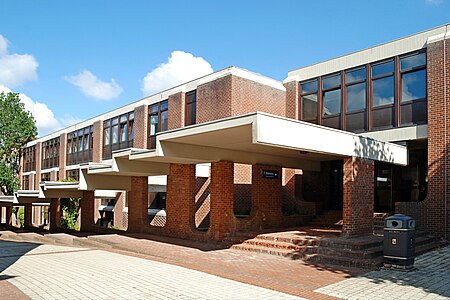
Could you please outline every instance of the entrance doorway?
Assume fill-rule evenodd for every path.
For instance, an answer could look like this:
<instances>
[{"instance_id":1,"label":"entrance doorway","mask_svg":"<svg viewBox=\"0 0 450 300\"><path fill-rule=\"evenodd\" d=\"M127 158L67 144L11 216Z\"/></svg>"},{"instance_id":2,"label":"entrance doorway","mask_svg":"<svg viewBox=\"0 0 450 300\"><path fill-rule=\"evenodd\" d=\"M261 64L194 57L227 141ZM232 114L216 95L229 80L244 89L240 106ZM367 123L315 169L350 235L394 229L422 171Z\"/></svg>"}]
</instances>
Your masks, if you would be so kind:
<instances>
[{"instance_id":1,"label":"entrance doorway","mask_svg":"<svg viewBox=\"0 0 450 300\"><path fill-rule=\"evenodd\" d=\"M342 210L343 208L343 161L332 161L330 165L330 209L335 210Z\"/></svg>"}]
</instances>

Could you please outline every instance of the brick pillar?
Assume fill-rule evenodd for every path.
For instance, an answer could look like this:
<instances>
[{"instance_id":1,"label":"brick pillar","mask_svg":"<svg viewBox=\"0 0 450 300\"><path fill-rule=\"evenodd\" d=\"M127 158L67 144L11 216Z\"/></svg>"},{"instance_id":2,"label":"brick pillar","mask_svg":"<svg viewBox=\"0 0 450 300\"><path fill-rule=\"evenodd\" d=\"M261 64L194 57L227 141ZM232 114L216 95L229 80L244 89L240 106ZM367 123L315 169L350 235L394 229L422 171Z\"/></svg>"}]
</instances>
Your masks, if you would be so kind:
<instances>
[{"instance_id":1,"label":"brick pillar","mask_svg":"<svg viewBox=\"0 0 450 300\"><path fill-rule=\"evenodd\" d=\"M123 219L124 217L123 210L125 203L125 191L116 194L116 201L114 209L114 226L121 229L127 229L123 227L124 222Z\"/></svg>"},{"instance_id":2,"label":"brick pillar","mask_svg":"<svg viewBox=\"0 0 450 300\"><path fill-rule=\"evenodd\" d=\"M8 226L12 226L12 213L13 215L12 208L14 207L10 206L6 206L6 211L5 222L6 220L5 225Z\"/></svg>"},{"instance_id":3,"label":"brick pillar","mask_svg":"<svg viewBox=\"0 0 450 300\"><path fill-rule=\"evenodd\" d=\"M103 122L104 121L100 120L93 123L93 162L97 162L98 163L102 161L103 149L103 133L104 135L103 128Z\"/></svg>"},{"instance_id":4,"label":"brick pillar","mask_svg":"<svg viewBox=\"0 0 450 300\"><path fill-rule=\"evenodd\" d=\"M131 189L128 194L128 231L131 232L143 232L148 225L147 223L148 215L148 176L142 176L140 177L131 177Z\"/></svg>"},{"instance_id":5,"label":"brick pillar","mask_svg":"<svg viewBox=\"0 0 450 300\"><path fill-rule=\"evenodd\" d=\"M252 214L256 214L259 219L261 229L266 228L273 228L280 227L283 221L282 208L282 173L281 167L260 165L253 165L252 170ZM279 175L274 178L263 178L263 171L275 172Z\"/></svg>"},{"instance_id":6,"label":"brick pillar","mask_svg":"<svg viewBox=\"0 0 450 300\"><path fill-rule=\"evenodd\" d=\"M230 234L233 233L235 227L234 208L234 162L220 161L211 163L210 207L210 238L214 240L221 241Z\"/></svg>"},{"instance_id":7,"label":"brick pillar","mask_svg":"<svg viewBox=\"0 0 450 300\"><path fill-rule=\"evenodd\" d=\"M184 127L185 119L185 92L179 92L168 97L168 130Z\"/></svg>"},{"instance_id":8,"label":"brick pillar","mask_svg":"<svg viewBox=\"0 0 450 300\"><path fill-rule=\"evenodd\" d=\"M284 86L286 89L286 117L288 118L300 120L299 111L299 99L300 101L299 92L299 83L296 81L292 81L284 84Z\"/></svg>"},{"instance_id":9,"label":"brick pillar","mask_svg":"<svg viewBox=\"0 0 450 300\"><path fill-rule=\"evenodd\" d=\"M195 193L196 189L195 174L195 165L170 164L169 170L169 174L167 177L167 198L166 196L167 219L166 228L169 235L182 238L189 237L192 233L192 229L195 228Z\"/></svg>"},{"instance_id":10,"label":"brick pillar","mask_svg":"<svg viewBox=\"0 0 450 300\"><path fill-rule=\"evenodd\" d=\"M41 172L42 154L42 142L37 142L35 148L35 153L36 167L36 171L34 188L35 190L39 189L39 185L41 180Z\"/></svg>"},{"instance_id":11,"label":"brick pillar","mask_svg":"<svg viewBox=\"0 0 450 300\"><path fill-rule=\"evenodd\" d=\"M61 214L60 199L58 198L52 198L54 199L50 199L49 216L49 227L50 231L56 231L61 225Z\"/></svg>"},{"instance_id":12,"label":"brick pillar","mask_svg":"<svg viewBox=\"0 0 450 300\"><path fill-rule=\"evenodd\" d=\"M33 207L31 203L28 203L24 205L24 226L25 228L29 228L32 227L33 224L32 219L32 211Z\"/></svg>"},{"instance_id":13,"label":"brick pillar","mask_svg":"<svg viewBox=\"0 0 450 300\"><path fill-rule=\"evenodd\" d=\"M66 174L67 154L67 133L62 133L60 136L59 158L59 180L62 180L66 179Z\"/></svg>"},{"instance_id":14,"label":"brick pillar","mask_svg":"<svg viewBox=\"0 0 450 300\"><path fill-rule=\"evenodd\" d=\"M147 147L147 136L148 114L148 105L141 105L143 106L136 107L134 113L134 136L133 147L135 148L139 148L146 149Z\"/></svg>"},{"instance_id":15,"label":"brick pillar","mask_svg":"<svg viewBox=\"0 0 450 300\"><path fill-rule=\"evenodd\" d=\"M343 173L344 178L343 181L343 230L342 234L347 237L360 234L371 234L373 230L374 196L374 161L370 160L351 157L344 158Z\"/></svg>"},{"instance_id":16,"label":"brick pillar","mask_svg":"<svg viewBox=\"0 0 450 300\"><path fill-rule=\"evenodd\" d=\"M88 232L91 231L94 225L94 191L83 191L83 196L81 200L80 198L81 218L81 222L80 231Z\"/></svg>"}]
</instances>

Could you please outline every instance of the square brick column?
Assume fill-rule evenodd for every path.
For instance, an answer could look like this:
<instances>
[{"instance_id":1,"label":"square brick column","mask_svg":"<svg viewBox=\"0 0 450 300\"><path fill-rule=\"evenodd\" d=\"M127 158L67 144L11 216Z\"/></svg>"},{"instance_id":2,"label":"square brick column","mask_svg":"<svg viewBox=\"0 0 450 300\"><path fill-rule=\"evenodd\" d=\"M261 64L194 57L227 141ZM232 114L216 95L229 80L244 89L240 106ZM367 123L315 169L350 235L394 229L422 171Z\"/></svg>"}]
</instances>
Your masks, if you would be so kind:
<instances>
[{"instance_id":1,"label":"square brick column","mask_svg":"<svg viewBox=\"0 0 450 300\"><path fill-rule=\"evenodd\" d=\"M35 146L35 150L36 170L36 174L34 179L35 183L34 184L34 188L35 190L39 189L39 185L41 181L41 174L42 154L42 142L37 142Z\"/></svg>"},{"instance_id":2,"label":"square brick column","mask_svg":"<svg viewBox=\"0 0 450 300\"><path fill-rule=\"evenodd\" d=\"M261 229L266 228L275 228L280 227L283 221L282 208L282 167L261 165L253 165L252 172L252 214L256 215L260 222L259 226ZM265 171L279 174L274 178L264 178L263 173Z\"/></svg>"},{"instance_id":3,"label":"square brick column","mask_svg":"<svg viewBox=\"0 0 450 300\"><path fill-rule=\"evenodd\" d=\"M168 97L168 130L184 127L185 119L185 92L179 92Z\"/></svg>"},{"instance_id":4,"label":"square brick column","mask_svg":"<svg viewBox=\"0 0 450 300\"><path fill-rule=\"evenodd\" d=\"M49 230L52 231L57 231L58 229L61 225L61 214L60 199L58 198L53 198L55 199L50 199L49 216Z\"/></svg>"},{"instance_id":5,"label":"square brick column","mask_svg":"<svg viewBox=\"0 0 450 300\"><path fill-rule=\"evenodd\" d=\"M290 82L283 84L286 89L286 112L285 114L287 118L296 119L296 120L300 120L299 112L299 83L296 81L290 81Z\"/></svg>"},{"instance_id":6,"label":"square brick column","mask_svg":"<svg viewBox=\"0 0 450 300\"><path fill-rule=\"evenodd\" d=\"M92 155L93 162L101 162L103 157L103 133L104 135L103 126L103 122L104 121L101 120L94 122L93 127L93 157Z\"/></svg>"},{"instance_id":7,"label":"square brick column","mask_svg":"<svg viewBox=\"0 0 450 300\"><path fill-rule=\"evenodd\" d=\"M130 190L127 196L128 197L128 232L143 232L148 225L147 223L148 215L148 176L142 176L140 177L131 177L131 192Z\"/></svg>"},{"instance_id":8,"label":"square brick column","mask_svg":"<svg viewBox=\"0 0 450 300\"><path fill-rule=\"evenodd\" d=\"M29 228L32 227L33 224L32 219L32 211L33 207L31 203L29 203L24 205L24 226L25 228Z\"/></svg>"},{"instance_id":9,"label":"square brick column","mask_svg":"<svg viewBox=\"0 0 450 300\"><path fill-rule=\"evenodd\" d=\"M80 231L91 231L94 225L94 191L83 191L83 197L84 198L80 199L81 217Z\"/></svg>"},{"instance_id":10,"label":"square brick column","mask_svg":"<svg viewBox=\"0 0 450 300\"><path fill-rule=\"evenodd\" d=\"M136 148L140 148L144 149L147 148L147 139L148 109L148 105L141 105L143 106L136 107L134 113L134 136L133 147Z\"/></svg>"},{"instance_id":11,"label":"square brick column","mask_svg":"<svg viewBox=\"0 0 450 300\"><path fill-rule=\"evenodd\" d=\"M8 226L12 226L12 213L13 215L12 208L14 207L10 206L7 206L6 208L6 212L5 221L6 219L5 225Z\"/></svg>"},{"instance_id":12,"label":"square brick column","mask_svg":"<svg viewBox=\"0 0 450 300\"><path fill-rule=\"evenodd\" d=\"M124 217L123 210L125 203L125 191L116 194L116 201L114 209L114 226L121 229L126 229L128 228L124 228L123 223L124 225Z\"/></svg>"},{"instance_id":13,"label":"square brick column","mask_svg":"<svg viewBox=\"0 0 450 300\"><path fill-rule=\"evenodd\" d=\"M60 133L60 138L59 157L59 179L61 180L66 179L66 173L67 153L67 133L62 133L61 135Z\"/></svg>"},{"instance_id":14,"label":"square brick column","mask_svg":"<svg viewBox=\"0 0 450 300\"><path fill-rule=\"evenodd\" d=\"M343 181L343 230L342 234L347 237L362 234L369 234L373 232L374 195L374 161L370 160L351 157L344 158L343 173L344 178Z\"/></svg>"},{"instance_id":15,"label":"square brick column","mask_svg":"<svg viewBox=\"0 0 450 300\"><path fill-rule=\"evenodd\" d=\"M165 228L168 234L175 237L186 238L192 235L193 230L195 227L195 193L196 189L195 172L195 165L170 164L169 171L167 178L167 191L166 198L167 220Z\"/></svg>"},{"instance_id":16,"label":"square brick column","mask_svg":"<svg viewBox=\"0 0 450 300\"><path fill-rule=\"evenodd\" d=\"M210 207L210 227L209 234L211 239L221 241L231 233L233 233L235 227L234 206L234 162L220 161L211 163Z\"/></svg>"}]
</instances>

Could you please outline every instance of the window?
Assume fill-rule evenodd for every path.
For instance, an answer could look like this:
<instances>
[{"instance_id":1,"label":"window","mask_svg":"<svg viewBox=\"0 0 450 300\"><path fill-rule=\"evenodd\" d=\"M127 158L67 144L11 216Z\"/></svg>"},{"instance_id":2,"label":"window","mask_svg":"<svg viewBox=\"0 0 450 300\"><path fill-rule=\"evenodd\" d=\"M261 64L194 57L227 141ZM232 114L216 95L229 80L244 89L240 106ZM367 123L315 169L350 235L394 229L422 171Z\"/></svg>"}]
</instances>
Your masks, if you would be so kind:
<instances>
[{"instance_id":1,"label":"window","mask_svg":"<svg viewBox=\"0 0 450 300\"><path fill-rule=\"evenodd\" d=\"M186 103L185 118L185 126L196 124L196 90L186 93L185 99Z\"/></svg>"},{"instance_id":2,"label":"window","mask_svg":"<svg viewBox=\"0 0 450 300\"><path fill-rule=\"evenodd\" d=\"M318 80L316 79L308 82L301 83L301 95L302 93L301 100L301 120L316 123L317 121L317 116L318 94Z\"/></svg>"},{"instance_id":3,"label":"window","mask_svg":"<svg viewBox=\"0 0 450 300\"><path fill-rule=\"evenodd\" d=\"M93 151L92 148L93 130L93 126L88 126L82 129L69 133L67 136L67 164L70 165L83 163L92 161L92 155Z\"/></svg>"},{"instance_id":4,"label":"window","mask_svg":"<svg viewBox=\"0 0 450 300\"><path fill-rule=\"evenodd\" d=\"M104 128L103 159L111 159L113 151L133 147L134 139L134 112L129 112L117 117L112 118L104 121Z\"/></svg>"},{"instance_id":5,"label":"window","mask_svg":"<svg viewBox=\"0 0 450 300\"><path fill-rule=\"evenodd\" d=\"M373 64L371 69L372 73L372 127L375 129L390 127L395 125L394 107L395 95L394 84L395 66L394 61L392 58L391 60L375 64Z\"/></svg>"},{"instance_id":6,"label":"window","mask_svg":"<svg viewBox=\"0 0 450 300\"><path fill-rule=\"evenodd\" d=\"M42 164L42 169L54 168L59 166L59 156L60 140L59 138L60 137L45 141L42 144L42 150L43 152L41 166Z\"/></svg>"},{"instance_id":7,"label":"window","mask_svg":"<svg viewBox=\"0 0 450 300\"><path fill-rule=\"evenodd\" d=\"M24 172L27 172L36 170L35 151L35 146L29 146L31 147L24 148L23 151L23 166Z\"/></svg>"},{"instance_id":8,"label":"window","mask_svg":"<svg viewBox=\"0 0 450 300\"><path fill-rule=\"evenodd\" d=\"M73 179L77 181L79 181L79 169L74 169L70 170L67 170L66 173L66 178L69 179L69 178Z\"/></svg>"},{"instance_id":9,"label":"window","mask_svg":"<svg viewBox=\"0 0 450 300\"><path fill-rule=\"evenodd\" d=\"M156 133L168 130L168 101L166 100L161 102L153 104L149 107L148 127L148 131L147 148L152 149L156 148Z\"/></svg>"},{"instance_id":10,"label":"window","mask_svg":"<svg viewBox=\"0 0 450 300\"><path fill-rule=\"evenodd\" d=\"M401 88L400 99L401 111L400 124L422 124L426 123L427 116L426 89L426 52L421 52L410 55L400 57L400 66Z\"/></svg>"},{"instance_id":11,"label":"window","mask_svg":"<svg viewBox=\"0 0 450 300\"><path fill-rule=\"evenodd\" d=\"M341 121L340 118L342 97L341 94L341 73L322 77L322 84L323 110L322 115L323 113L322 124L325 126L336 128L340 128Z\"/></svg>"},{"instance_id":12,"label":"window","mask_svg":"<svg viewBox=\"0 0 450 300\"><path fill-rule=\"evenodd\" d=\"M26 190L30 189L29 182L30 178L29 180L29 175L23 175L22 180L22 187L21 185L22 190Z\"/></svg>"},{"instance_id":13,"label":"window","mask_svg":"<svg viewBox=\"0 0 450 300\"><path fill-rule=\"evenodd\" d=\"M366 127L366 79L367 71L366 67L345 71L346 95L346 127L345 125L347 131L358 132L364 131Z\"/></svg>"}]
</instances>

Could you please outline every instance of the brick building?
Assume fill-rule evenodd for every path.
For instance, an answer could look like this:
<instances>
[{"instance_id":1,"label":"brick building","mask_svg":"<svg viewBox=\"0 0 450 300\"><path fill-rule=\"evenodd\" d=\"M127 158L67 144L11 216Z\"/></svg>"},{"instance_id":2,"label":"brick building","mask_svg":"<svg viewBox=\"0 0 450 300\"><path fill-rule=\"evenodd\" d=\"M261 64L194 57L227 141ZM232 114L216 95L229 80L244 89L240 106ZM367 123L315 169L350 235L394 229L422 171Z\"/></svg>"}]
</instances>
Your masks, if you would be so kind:
<instances>
[{"instance_id":1,"label":"brick building","mask_svg":"<svg viewBox=\"0 0 450 300\"><path fill-rule=\"evenodd\" d=\"M448 239L450 231L449 209L448 159L447 104L450 100L450 49L450 24L377 46L289 72L287 78L281 82L235 67L230 67L151 96L28 143L23 150L21 177L22 188L13 198L1 197L0 221L10 223L12 206L24 205L26 225L49 222L51 227L57 227L61 219L60 199L71 197L80 198L81 216L81 230L93 231L112 226L134 232L144 232L203 241L213 240L220 241L239 232L272 228L289 228L307 224L311 216L327 210L341 210L343 217L343 236L371 233L377 216L398 212L412 215L420 228ZM60 182L71 177L75 182Z\"/></svg>"}]
</instances>

